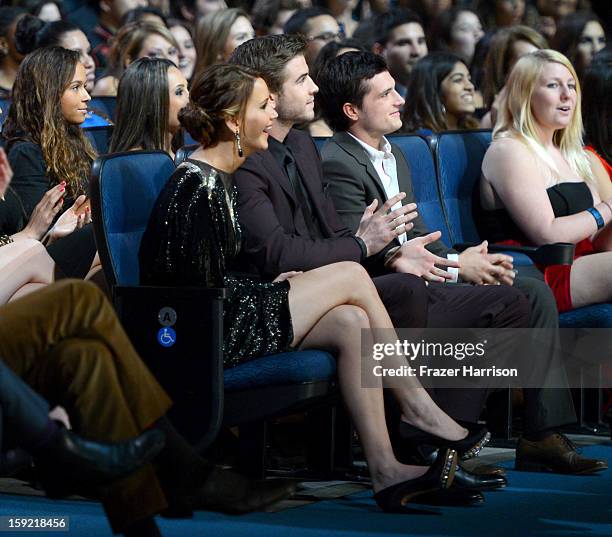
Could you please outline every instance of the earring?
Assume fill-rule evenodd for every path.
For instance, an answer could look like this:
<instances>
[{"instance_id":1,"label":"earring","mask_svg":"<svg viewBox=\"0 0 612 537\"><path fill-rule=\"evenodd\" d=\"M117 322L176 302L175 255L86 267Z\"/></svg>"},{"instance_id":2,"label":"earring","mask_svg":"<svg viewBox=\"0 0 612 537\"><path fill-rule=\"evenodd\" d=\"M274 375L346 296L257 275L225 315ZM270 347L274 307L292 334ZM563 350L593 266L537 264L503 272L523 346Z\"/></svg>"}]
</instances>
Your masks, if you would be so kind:
<instances>
[{"instance_id":1,"label":"earring","mask_svg":"<svg viewBox=\"0 0 612 537\"><path fill-rule=\"evenodd\" d=\"M241 144L241 140L240 135L238 129L235 133L235 140L237 148L238 155L239 157L243 157L243 150Z\"/></svg>"},{"instance_id":2,"label":"earring","mask_svg":"<svg viewBox=\"0 0 612 537\"><path fill-rule=\"evenodd\" d=\"M447 112L446 109L445 105L442 105L441 108L443 114L446 115Z\"/></svg>"}]
</instances>

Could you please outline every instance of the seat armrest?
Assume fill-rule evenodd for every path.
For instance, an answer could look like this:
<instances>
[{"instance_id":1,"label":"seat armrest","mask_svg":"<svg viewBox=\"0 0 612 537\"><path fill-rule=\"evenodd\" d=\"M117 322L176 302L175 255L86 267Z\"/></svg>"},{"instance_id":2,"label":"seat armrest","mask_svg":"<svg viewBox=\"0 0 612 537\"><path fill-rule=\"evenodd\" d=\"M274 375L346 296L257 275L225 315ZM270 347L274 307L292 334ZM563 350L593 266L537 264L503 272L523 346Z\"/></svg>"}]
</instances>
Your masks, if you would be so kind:
<instances>
[{"instance_id":1,"label":"seat armrest","mask_svg":"<svg viewBox=\"0 0 612 537\"><path fill-rule=\"evenodd\" d=\"M114 302L120 319L132 343L151 371L174 402L168 416L176 428L201 452L216 438L223 419L224 392L223 343L223 301L226 296L226 289L194 287L114 286L113 291Z\"/></svg>"},{"instance_id":2,"label":"seat armrest","mask_svg":"<svg viewBox=\"0 0 612 537\"><path fill-rule=\"evenodd\" d=\"M523 246L518 246L499 244L488 244L488 251L492 253L513 252L527 255L534 263L546 266L555 265L573 265L575 250L575 245L571 243L551 243L539 247ZM452 247L458 251L462 251L478 244L470 243L458 243Z\"/></svg>"}]
</instances>

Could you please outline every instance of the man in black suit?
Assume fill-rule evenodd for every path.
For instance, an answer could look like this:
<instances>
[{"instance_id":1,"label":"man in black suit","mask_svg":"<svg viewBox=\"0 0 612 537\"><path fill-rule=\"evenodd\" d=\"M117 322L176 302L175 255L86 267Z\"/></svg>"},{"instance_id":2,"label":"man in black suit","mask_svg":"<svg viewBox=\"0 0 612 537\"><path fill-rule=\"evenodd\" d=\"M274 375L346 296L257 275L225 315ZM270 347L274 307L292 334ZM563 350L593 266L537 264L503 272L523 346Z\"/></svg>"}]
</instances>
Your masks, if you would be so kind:
<instances>
[{"instance_id":1,"label":"man in black suit","mask_svg":"<svg viewBox=\"0 0 612 537\"><path fill-rule=\"evenodd\" d=\"M321 71L320 80L322 88L319 96L323 114L335 133L322 149L323 169L328 189L345 224L353 230L358 224L359 215L372 200L383 203L400 191L407 193L403 203L414 203L410 169L401 151L384 137L401 127L400 110L404 103L403 98L394 90L395 82L382 58L372 53L349 53L333 60ZM519 442L517 450L517 467L532 466L536 459L543 459L549 469L565 473L582 473L585 469L585 460L576 455L563 436L554 431L558 427L576 421L568 387L559 389L525 389L525 435ZM468 249L460 254L437 240L426 247L440 257L453 257L459 261L458 278L473 284L513 284L528 296L532 307L531 326L546 329L556 341L558 337L558 318L552 293L543 281L529 277L514 277L512 259L502 254L488 254L485 243ZM408 241L431 233L419 215L413 222L413 227L398 239L397 248L402 249ZM552 351L536 358L552 371L563 371ZM555 386L568 386L562 374L548 381ZM595 460L590 468L601 469ZM393 257L388 264L394 268Z\"/></svg>"}]
</instances>

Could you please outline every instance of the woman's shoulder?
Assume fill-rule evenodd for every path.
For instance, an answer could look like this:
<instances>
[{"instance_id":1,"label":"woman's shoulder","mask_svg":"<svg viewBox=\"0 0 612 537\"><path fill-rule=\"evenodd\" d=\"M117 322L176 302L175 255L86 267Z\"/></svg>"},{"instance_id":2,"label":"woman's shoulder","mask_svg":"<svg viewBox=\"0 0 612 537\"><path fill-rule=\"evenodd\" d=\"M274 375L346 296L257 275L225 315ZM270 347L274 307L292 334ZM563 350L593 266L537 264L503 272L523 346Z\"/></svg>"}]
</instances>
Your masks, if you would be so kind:
<instances>
[{"instance_id":1,"label":"woman's shoulder","mask_svg":"<svg viewBox=\"0 0 612 537\"><path fill-rule=\"evenodd\" d=\"M8 150L8 159L15 173L19 174L25 166L28 170L31 165L37 169L41 167L46 168L44 164L44 158L41 147L39 144L26 140L17 140L13 142L9 141Z\"/></svg>"}]
</instances>

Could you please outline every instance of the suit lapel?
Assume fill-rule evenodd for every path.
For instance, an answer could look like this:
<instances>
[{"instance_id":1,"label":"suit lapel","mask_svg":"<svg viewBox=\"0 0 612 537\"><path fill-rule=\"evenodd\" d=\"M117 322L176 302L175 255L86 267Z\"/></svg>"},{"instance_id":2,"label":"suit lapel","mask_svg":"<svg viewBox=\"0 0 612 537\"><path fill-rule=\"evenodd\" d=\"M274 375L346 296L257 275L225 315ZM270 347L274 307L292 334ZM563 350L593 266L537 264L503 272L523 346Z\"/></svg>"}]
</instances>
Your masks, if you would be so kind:
<instances>
[{"instance_id":1,"label":"suit lapel","mask_svg":"<svg viewBox=\"0 0 612 537\"><path fill-rule=\"evenodd\" d=\"M339 132L334 135L333 139L337 142L339 146L356 159L358 163L364 167L367 173L375 184L382 199L386 201L387 197L383 184L368 155L363 147L350 135L344 132Z\"/></svg>"},{"instance_id":2,"label":"suit lapel","mask_svg":"<svg viewBox=\"0 0 612 537\"><path fill-rule=\"evenodd\" d=\"M263 166L268 172L273 180L278 183L292 202L294 206L297 205L297 202L293 188L285 172L280 166L270 151L268 150L262 153L263 159Z\"/></svg>"}]
</instances>

